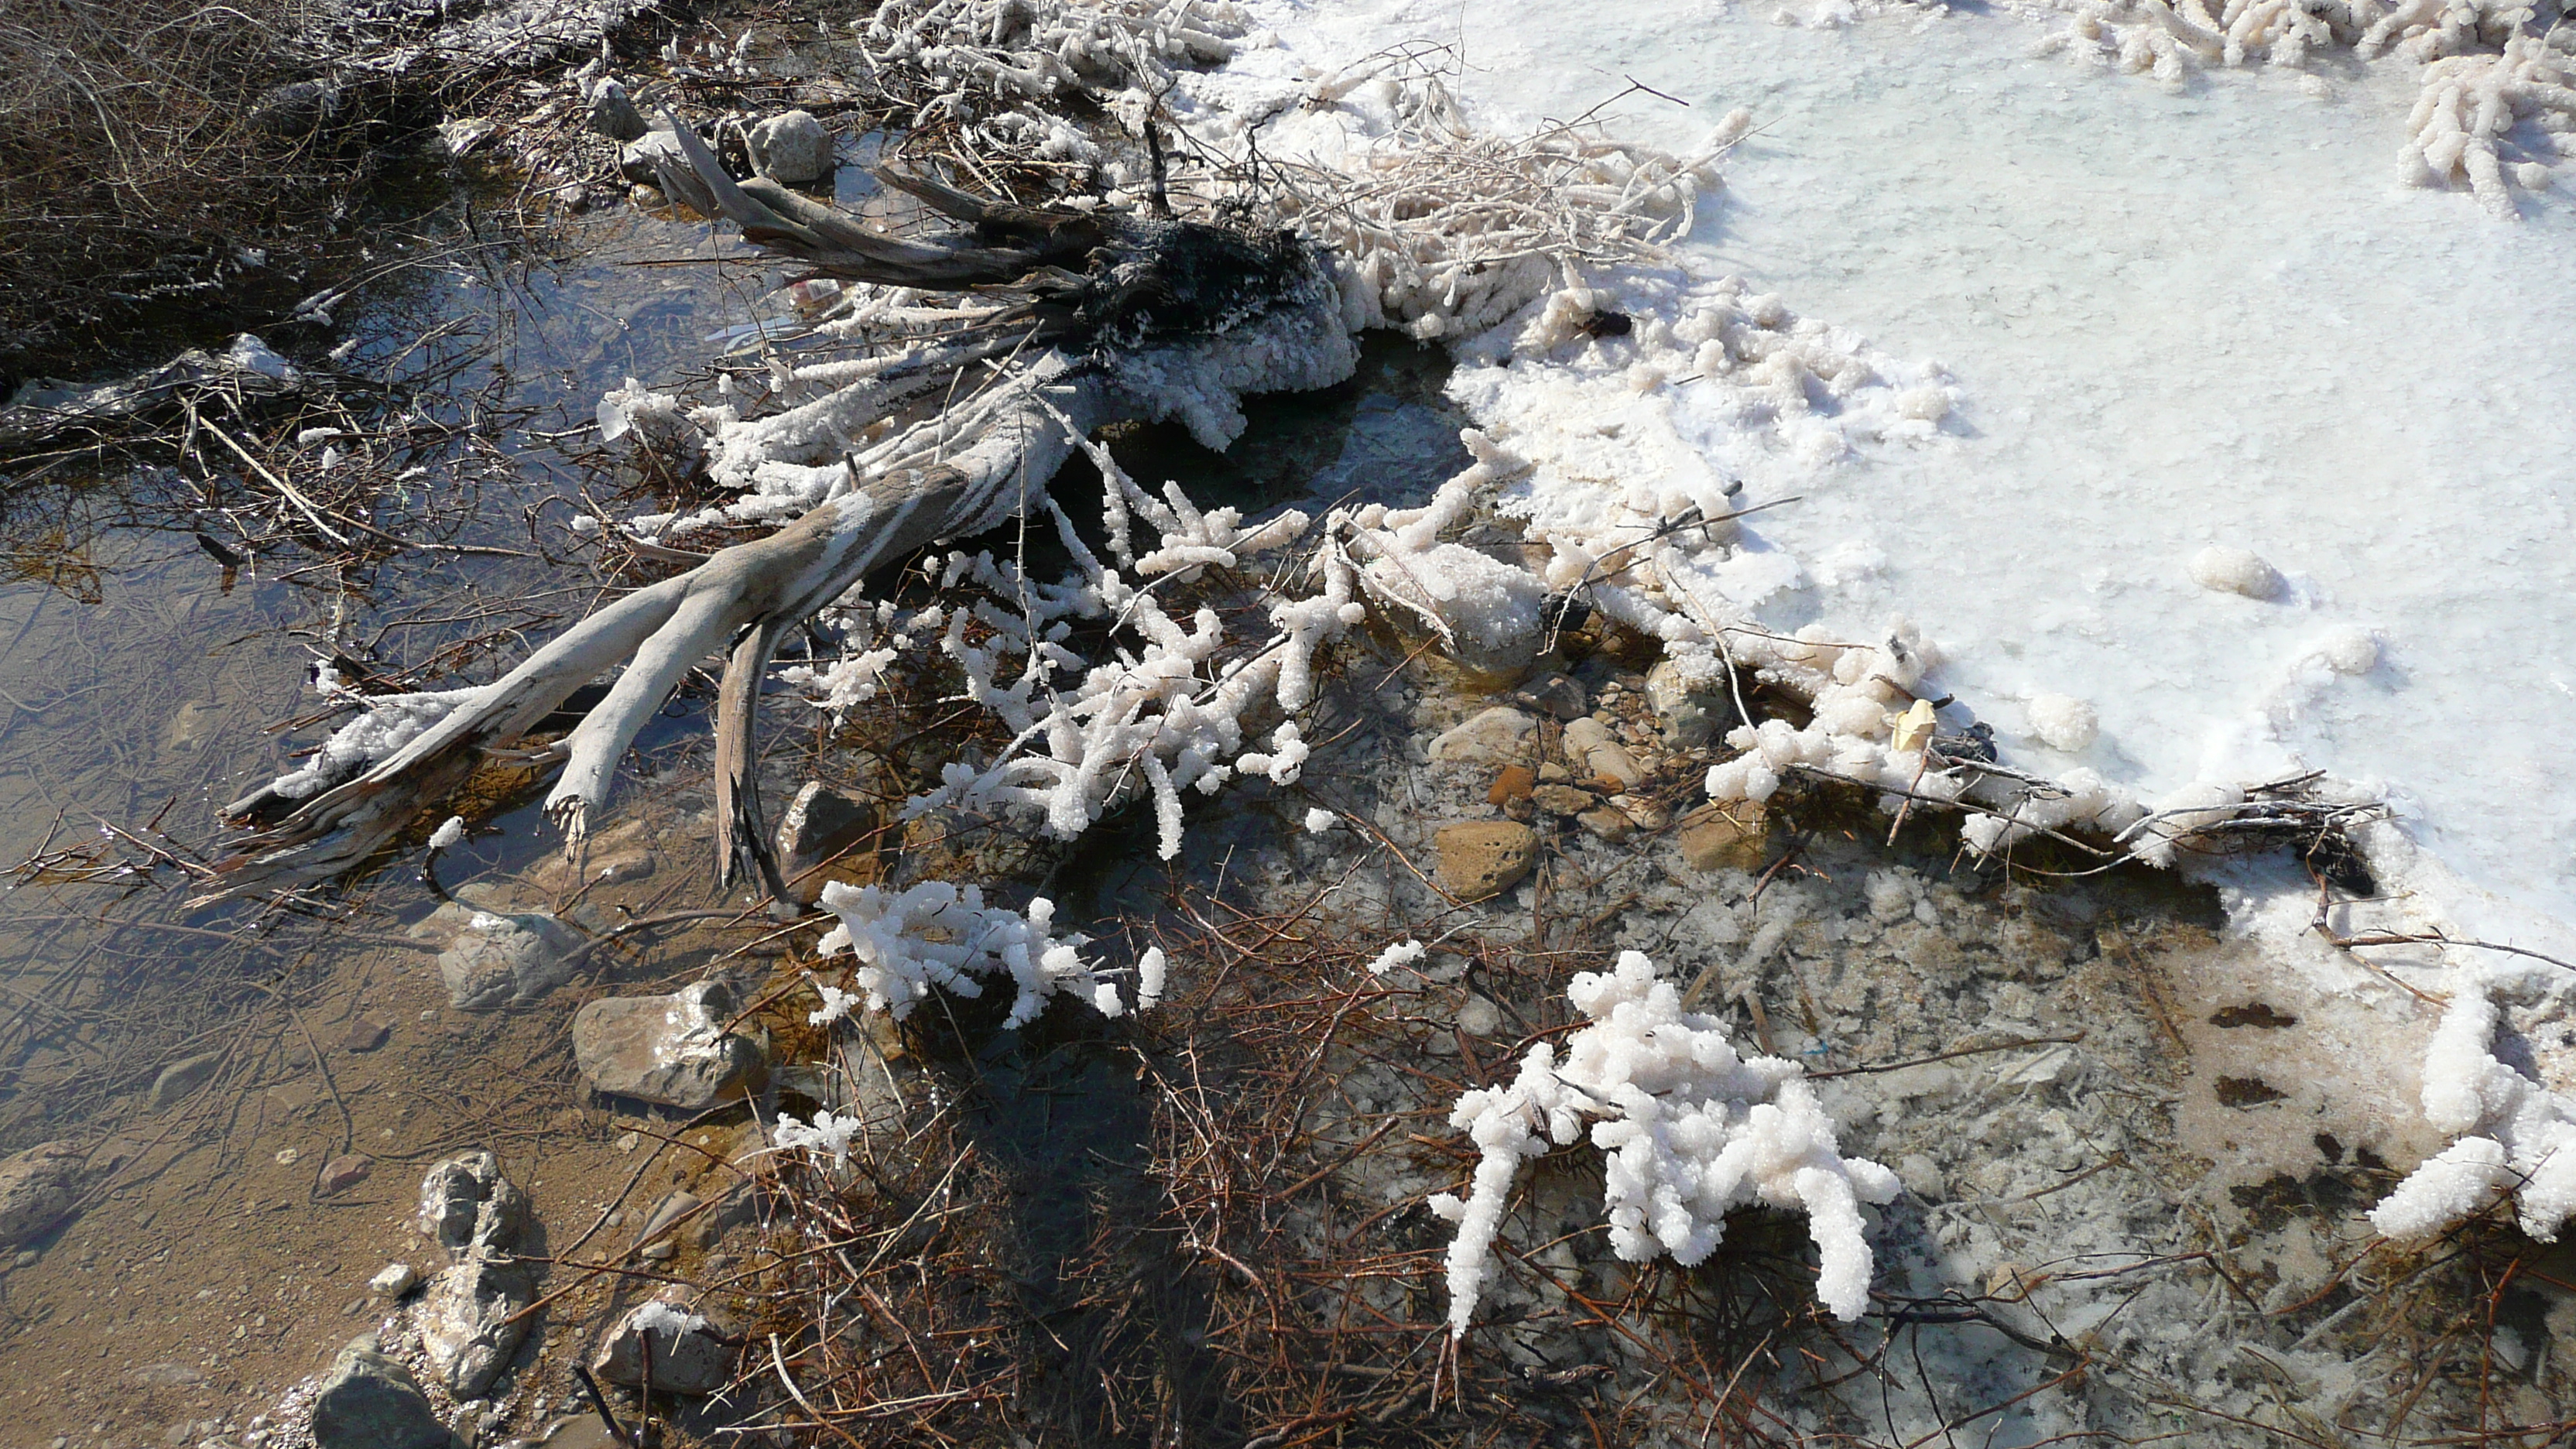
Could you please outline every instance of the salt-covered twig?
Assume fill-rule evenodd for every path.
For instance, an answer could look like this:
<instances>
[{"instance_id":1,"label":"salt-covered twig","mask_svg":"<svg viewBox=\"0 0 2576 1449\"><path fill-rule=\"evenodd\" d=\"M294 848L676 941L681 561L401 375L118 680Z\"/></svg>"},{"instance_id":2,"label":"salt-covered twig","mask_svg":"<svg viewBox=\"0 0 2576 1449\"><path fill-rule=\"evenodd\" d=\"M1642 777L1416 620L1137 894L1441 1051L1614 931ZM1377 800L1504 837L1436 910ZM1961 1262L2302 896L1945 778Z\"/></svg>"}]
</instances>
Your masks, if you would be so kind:
<instances>
[{"instance_id":1,"label":"salt-covered twig","mask_svg":"<svg viewBox=\"0 0 2576 1449\"><path fill-rule=\"evenodd\" d=\"M1520 1164L1588 1134L1606 1156L1605 1202L1612 1246L1622 1260L1639 1263L1667 1253L1686 1267L1704 1260L1722 1240L1727 1213L1756 1204L1805 1211L1821 1256L1817 1298L1840 1319L1857 1319L1867 1308L1872 1259L1858 1205L1891 1201L1899 1189L1894 1173L1876 1162L1840 1156L1835 1131L1797 1063L1775 1057L1739 1057L1718 1018L1683 1010L1677 990L1642 953L1629 951L1608 974L1578 973L1567 994L1589 1022L1567 1039L1562 1060L1548 1042L1532 1046L1510 1086L1466 1092L1459 1100L1450 1124L1470 1134L1482 1154L1467 1198L1437 1194L1430 1206L1459 1226L1447 1259L1452 1334L1464 1335L1493 1264L1493 1247Z\"/></svg>"},{"instance_id":2,"label":"salt-covered twig","mask_svg":"<svg viewBox=\"0 0 2576 1449\"><path fill-rule=\"evenodd\" d=\"M2493 1042L2504 1021L2498 996L2564 984L2538 980L2528 973L2539 970L2465 961L2450 972L2451 1000L2425 1051L2421 1103L2427 1122L2457 1139L2406 1177L2370 1214L2374 1228L2393 1239L2429 1238L2509 1197L2524 1233L2552 1242L2576 1211L2576 1104L2496 1058Z\"/></svg>"}]
</instances>

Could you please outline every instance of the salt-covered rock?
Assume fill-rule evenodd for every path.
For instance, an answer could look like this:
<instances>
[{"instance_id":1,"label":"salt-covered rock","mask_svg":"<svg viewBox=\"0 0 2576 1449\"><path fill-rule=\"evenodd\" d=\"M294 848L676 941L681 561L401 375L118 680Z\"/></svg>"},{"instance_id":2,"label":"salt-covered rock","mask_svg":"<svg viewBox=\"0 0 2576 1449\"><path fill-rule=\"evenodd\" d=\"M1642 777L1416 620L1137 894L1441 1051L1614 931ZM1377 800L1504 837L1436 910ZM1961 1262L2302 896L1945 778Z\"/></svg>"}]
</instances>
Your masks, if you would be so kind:
<instances>
[{"instance_id":1,"label":"salt-covered rock","mask_svg":"<svg viewBox=\"0 0 2576 1449\"><path fill-rule=\"evenodd\" d=\"M1646 693L1666 743L1678 749L1705 749L1736 722L1736 714L1724 674L1712 655L1704 652L1686 658L1668 657L1658 662L1646 675Z\"/></svg>"},{"instance_id":2,"label":"salt-covered rock","mask_svg":"<svg viewBox=\"0 0 2576 1449\"><path fill-rule=\"evenodd\" d=\"M772 116L749 129L746 147L753 170L785 185L805 185L821 179L836 167L833 137L810 112L799 109Z\"/></svg>"},{"instance_id":3,"label":"salt-covered rock","mask_svg":"<svg viewBox=\"0 0 2576 1449\"><path fill-rule=\"evenodd\" d=\"M649 127L621 83L612 77L603 77L592 87L587 103L585 123L591 131L622 143L636 141L648 134Z\"/></svg>"},{"instance_id":4,"label":"salt-covered rock","mask_svg":"<svg viewBox=\"0 0 2576 1449\"><path fill-rule=\"evenodd\" d=\"M722 1340L717 1329L698 1311L689 1290L669 1290L629 1312L603 1340L589 1367L599 1379L629 1386L643 1383L647 1344L649 1348L653 1388L691 1396L715 1393L729 1380L735 1350Z\"/></svg>"},{"instance_id":5,"label":"salt-covered rock","mask_svg":"<svg viewBox=\"0 0 2576 1449\"><path fill-rule=\"evenodd\" d=\"M2276 597L2283 589L2283 578L2270 564L2248 549L2224 546L2211 546L2201 550L2190 560L2189 571L2195 582L2210 590L2235 593L2252 599L2267 600Z\"/></svg>"},{"instance_id":6,"label":"salt-covered rock","mask_svg":"<svg viewBox=\"0 0 2576 1449\"><path fill-rule=\"evenodd\" d=\"M424 1175L416 1221L417 1229L458 1261L471 1254L508 1252L525 1229L530 1212L528 1197L504 1176L497 1158L491 1152L476 1150L437 1163Z\"/></svg>"},{"instance_id":7,"label":"salt-covered rock","mask_svg":"<svg viewBox=\"0 0 2576 1449\"><path fill-rule=\"evenodd\" d=\"M216 1051L194 1055L172 1063L164 1068L154 1080L148 1096L149 1110L163 1110L187 1098L214 1076L224 1060L224 1052Z\"/></svg>"},{"instance_id":8,"label":"salt-covered rock","mask_svg":"<svg viewBox=\"0 0 2576 1449\"><path fill-rule=\"evenodd\" d=\"M876 812L867 802L813 780L800 789L781 818L776 837L776 858L791 893L800 903L809 904L818 899L825 881L824 864L860 843L878 824Z\"/></svg>"},{"instance_id":9,"label":"salt-covered rock","mask_svg":"<svg viewBox=\"0 0 2576 1449\"><path fill-rule=\"evenodd\" d=\"M2317 643L2314 654L2334 673L2351 676L2366 674L2378 665L2381 652L2378 638L2372 631L2357 627L2347 627L2332 631Z\"/></svg>"},{"instance_id":10,"label":"salt-covered rock","mask_svg":"<svg viewBox=\"0 0 2576 1449\"><path fill-rule=\"evenodd\" d=\"M453 1006L465 1010L487 1010L528 1003L565 982L571 974L564 958L579 942L579 936L555 918L541 913L499 914L479 910L470 914L437 960Z\"/></svg>"},{"instance_id":11,"label":"salt-covered rock","mask_svg":"<svg viewBox=\"0 0 2576 1449\"><path fill-rule=\"evenodd\" d=\"M481 1396L515 1354L526 1333L527 1321L519 1316L534 1300L534 1281L527 1267L478 1255L440 1271L412 1312L427 1363L450 1395L460 1400Z\"/></svg>"},{"instance_id":12,"label":"salt-covered rock","mask_svg":"<svg viewBox=\"0 0 2576 1449\"><path fill-rule=\"evenodd\" d=\"M535 1299L533 1275L513 1257L530 1216L527 1196L505 1178L493 1153L475 1150L436 1164L423 1179L418 1227L450 1254L451 1265L438 1273L412 1312L428 1365L452 1398L479 1397L515 1353L528 1327L518 1315Z\"/></svg>"},{"instance_id":13,"label":"salt-covered rock","mask_svg":"<svg viewBox=\"0 0 2576 1449\"><path fill-rule=\"evenodd\" d=\"M1528 826L1512 821L1471 821L1443 826L1433 837L1437 855L1436 876L1442 888L1466 901L1482 900L1510 888L1528 875L1536 862L1537 836Z\"/></svg>"},{"instance_id":14,"label":"salt-covered rock","mask_svg":"<svg viewBox=\"0 0 2576 1449\"><path fill-rule=\"evenodd\" d=\"M78 1202L82 1182L84 1153L71 1142L55 1141L30 1148L0 1163L0 1246L16 1245L43 1232L71 1213Z\"/></svg>"},{"instance_id":15,"label":"salt-covered rock","mask_svg":"<svg viewBox=\"0 0 2576 1449\"><path fill-rule=\"evenodd\" d=\"M2089 703L2066 695L2044 693L2033 696L2027 703L2025 713L2032 735L2051 748L2070 753L2079 752L2090 747L2099 735L2098 716Z\"/></svg>"},{"instance_id":16,"label":"salt-covered rock","mask_svg":"<svg viewBox=\"0 0 2576 1449\"><path fill-rule=\"evenodd\" d=\"M695 1111L711 1106L758 1064L762 1050L753 1038L725 1029L736 1006L731 991L720 982L701 982L670 995L602 999L583 1007L573 1022L573 1043L578 1069L599 1091Z\"/></svg>"},{"instance_id":17,"label":"salt-covered rock","mask_svg":"<svg viewBox=\"0 0 2576 1449\"><path fill-rule=\"evenodd\" d=\"M1497 765L1514 762L1527 753L1529 738L1537 723L1530 715L1509 706L1496 706L1483 711L1433 739L1428 748L1429 758L1435 762L1448 761Z\"/></svg>"},{"instance_id":18,"label":"salt-covered rock","mask_svg":"<svg viewBox=\"0 0 2576 1449\"><path fill-rule=\"evenodd\" d=\"M384 1355L374 1334L354 1339L335 1356L313 1401L310 1430L315 1449L449 1449L458 1442L441 1421L404 1365Z\"/></svg>"}]
</instances>

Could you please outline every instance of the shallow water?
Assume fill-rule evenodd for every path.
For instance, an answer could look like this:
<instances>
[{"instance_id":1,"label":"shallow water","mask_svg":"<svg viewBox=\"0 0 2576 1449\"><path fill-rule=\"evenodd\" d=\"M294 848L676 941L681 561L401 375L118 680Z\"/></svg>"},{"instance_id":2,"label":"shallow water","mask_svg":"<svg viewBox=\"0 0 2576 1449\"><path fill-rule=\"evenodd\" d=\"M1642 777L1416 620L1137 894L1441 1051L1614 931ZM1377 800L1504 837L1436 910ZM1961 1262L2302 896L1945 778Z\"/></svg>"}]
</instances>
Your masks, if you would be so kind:
<instances>
[{"instance_id":1,"label":"shallow water","mask_svg":"<svg viewBox=\"0 0 2576 1449\"><path fill-rule=\"evenodd\" d=\"M408 1223L418 1174L435 1158L473 1145L494 1148L557 1235L590 1222L642 1161L627 1128L655 1120L598 1104L573 1071L565 1028L581 1000L688 979L734 942L709 929L596 956L578 984L528 1006L485 1014L450 1009L429 947L403 934L437 903L417 880L418 842L403 859L315 902L328 919L273 915L242 941L250 907L189 912L176 868L124 882L37 881L0 901L0 1150L65 1139L90 1150L91 1201L0 1272L0 1439L119 1447L232 1431L378 1316L362 1285L385 1262L420 1257ZM458 438L383 502L380 527L526 553L525 558L395 558L345 580L281 556L228 575L190 537L194 484L144 467L15 491L5 521L17 576L0 590L0 832L21 856L148 820L183 850L212 841L217 807L284 769L314 730L275 734L271 725L313 708L305 674L330 645L374 644L379 668L432 660L481 678L584 609L595 593L564 521L586 492L621 486L584 448L597 395L632 376L666 386L698 373L756 318L783 315L777 265L710 264L739 243L704 226L616 207L519 246L471 245L471 228L390 273L343 311L344 371L378 380L435 382L402 405L459 427ZM1460 463L1436 353L1401 343L1372 345L1360 379L1317 398L1255 403L1253 442L1222 458L1154 428L1121 441L1142 477L1183 477L1203 498L1258 509L1312 493L1419 496ZM597 852L640 827L649 874L579 893L590 924L710 901L701 706L681 700L638 745ZM1136 1134L1108 1060L1027 1050L1012 1036L982 1068L994 1144L1037 1177L1094 1172ZM559 905L574 893L523 783L509 807L440 861L444 886L519 906ZM1080 1246L1081 1198L1030 1220L1030 1253L1048 1262ZM1133 907L1141 876L1108 854L1081 893L1100 914ZM222 1058L204 1087L156 1108L152 1084L166 1065L210 1053ZM366 1180L336 1195L317 1191L317 1168L351 1153L369 1160ZM580 1332L590 1306L577 1299L548 1316L550 1340ZM630 1195L631 1209L690 1179L655 1168ZM442 648L507 629L458 656ZM783 709L770 733L797 733Z\"/></svg>"}]
</instances>

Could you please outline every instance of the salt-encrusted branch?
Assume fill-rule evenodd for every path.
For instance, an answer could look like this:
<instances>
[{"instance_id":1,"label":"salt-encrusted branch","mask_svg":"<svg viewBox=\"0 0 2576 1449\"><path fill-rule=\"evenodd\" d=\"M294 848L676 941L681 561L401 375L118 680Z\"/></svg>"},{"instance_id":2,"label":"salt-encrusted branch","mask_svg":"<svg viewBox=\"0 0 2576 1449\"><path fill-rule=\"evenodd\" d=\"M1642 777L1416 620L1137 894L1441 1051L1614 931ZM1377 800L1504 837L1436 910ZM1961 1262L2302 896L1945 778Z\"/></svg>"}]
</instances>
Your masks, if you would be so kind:
<instances>
[{"instance_id":1,"label":"salt-encrusted branch","mask_svg":"<svg viewBox=\"0 0 2576 1449\"><path fill-rule=\"evenodd\" d=\"M1835 1128L1796 1063L1775 1057L1739 1057L1718 1018L1682 1009L1678 991L1642 953L1630 951L1607 974L1577 973L1567 994L1588 1022L1566 1040L1563 1058L1545 1041L1531 1047L1510 1086L1466 1092L1455 1106L1450 1125L1469 1134L1482 1154L1467 1197L1437 1194L1429 1205L1459 1227L1446 1259L1453 1335L1464 1335L1493 1269L1493 1250L1520 1165L1586 1135L1606 1155L1605 1203L1612 1246L1622 1260L1639 1263L1667 1253L1686 1267L1702 1261L1720 1245L1728 1212L1757 1204L1805 1212L1820 1253L1817 1299L1840 1319L1855 1320L1866 1311L1873 1263L1857 1204L1889 1202L1899 1191L1895 1175L1879 1163L1840 1155Z\"/></svg>"}]
</instances>

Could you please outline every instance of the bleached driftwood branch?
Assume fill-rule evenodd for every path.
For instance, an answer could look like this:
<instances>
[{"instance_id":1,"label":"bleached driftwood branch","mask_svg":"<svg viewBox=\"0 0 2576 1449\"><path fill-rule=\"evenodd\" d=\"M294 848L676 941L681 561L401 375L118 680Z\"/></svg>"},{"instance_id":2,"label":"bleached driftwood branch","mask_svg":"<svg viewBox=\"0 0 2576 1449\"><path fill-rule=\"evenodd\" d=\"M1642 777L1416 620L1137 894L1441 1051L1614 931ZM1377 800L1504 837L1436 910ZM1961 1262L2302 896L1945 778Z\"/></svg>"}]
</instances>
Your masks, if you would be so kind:
<instances>
[{"instance_id":1,"label":"bleached driftwood branch","mask_svg":"<svg viewBox=\"0 0 2576 1449\"><path fill-rule=\"evenodd\" d=\"M1110 420L1168 414L1155 388L1176 371L1235 392L1327 386L1353 365L1331 286L1294 237L1258 238L1201 225L994 206L926 182L906 183L980 232L911 244L873 236L816 204L735 185L685 130L697 196L741 222L752 239L844 274L909 286L1008 285L1021 301L979 325L1008 346L955 345L931 357L973 394L858 451L857 432L898 413L913 394L863 379L844 391L826 429L842 444L840 471L807 514L773 536L727 548L690 572L630 594L567 631L497 682L470 693L388 755L296 805L223 862L208 901L351 870L493 751L525 736L582 685L623 662L624 673L560 747L566 766L545 807L574 841L607 796L617 760L687 671L713 653L730 652L719 704L718 841L728 872L739 862L770 878L748 748L759 678L780 638L880 564L937 541L986 530L1030 507L1077 439ZM229 807L232 818L258 818L287 804L274 785Z\"/></svg>"}]
</instances>

